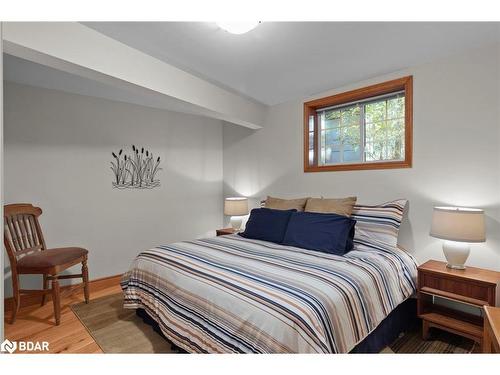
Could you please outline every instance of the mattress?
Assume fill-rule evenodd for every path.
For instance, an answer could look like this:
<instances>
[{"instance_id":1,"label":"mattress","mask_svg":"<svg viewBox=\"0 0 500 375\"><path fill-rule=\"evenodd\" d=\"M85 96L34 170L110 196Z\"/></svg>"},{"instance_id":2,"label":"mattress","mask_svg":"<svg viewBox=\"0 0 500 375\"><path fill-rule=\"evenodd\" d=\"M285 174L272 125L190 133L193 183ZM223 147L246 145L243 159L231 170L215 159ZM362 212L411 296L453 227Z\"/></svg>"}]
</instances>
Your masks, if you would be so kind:
<instances>
[{"instance_id":1,"label":"mattress","mask_svg":"<svg viewBox=\"0 0 500 375\"><path fill-rule=\"evenodd\" d=\"M354 250L343 256L339 256L261 241L242 238L236 234L160 246L140 253L122 279L125 308L145 310L158 324L163 334L176 345L188 352L201 353L347 353L372 332L389 313L415 292L416 272L417 264L411 255L396 247L370 240L357 239Z\"/></svg>"}]
</instances>

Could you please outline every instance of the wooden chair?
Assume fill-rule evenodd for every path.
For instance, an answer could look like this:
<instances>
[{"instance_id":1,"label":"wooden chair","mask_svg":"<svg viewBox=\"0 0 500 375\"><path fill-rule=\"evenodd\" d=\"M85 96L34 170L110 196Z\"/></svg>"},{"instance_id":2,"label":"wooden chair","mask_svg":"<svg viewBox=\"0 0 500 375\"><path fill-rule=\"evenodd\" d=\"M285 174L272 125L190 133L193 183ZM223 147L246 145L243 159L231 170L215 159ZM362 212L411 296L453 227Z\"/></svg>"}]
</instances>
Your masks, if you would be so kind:
<instances>
[{"instance_id":1,"label":"wooden chair","mask_svg":"<svg viewBox=\"0 0 500 375\"><path fill-rule=\"evenodd\" d=\"M46 294L52 293L56 325L60 325L60 292L59 279L82 278L84 291L85 302L88 303L89 299L88 274L87 261L88 251L82 248L74 247L47 249L38 219L42 213L41 209L30 204L10 204L4 206L4 242L11 266L14 303L11 324L15 322L21 303L20 298L22 294L36 294L41 295L41 306L45 304ZM19 278L20 274L43 274L43 290L32 290L20 289ZM82 262L81 274L69 275L59 275L63 270ZM51 289L49 289L49 281L51 281Z\"/></svg>"}]
</instances>

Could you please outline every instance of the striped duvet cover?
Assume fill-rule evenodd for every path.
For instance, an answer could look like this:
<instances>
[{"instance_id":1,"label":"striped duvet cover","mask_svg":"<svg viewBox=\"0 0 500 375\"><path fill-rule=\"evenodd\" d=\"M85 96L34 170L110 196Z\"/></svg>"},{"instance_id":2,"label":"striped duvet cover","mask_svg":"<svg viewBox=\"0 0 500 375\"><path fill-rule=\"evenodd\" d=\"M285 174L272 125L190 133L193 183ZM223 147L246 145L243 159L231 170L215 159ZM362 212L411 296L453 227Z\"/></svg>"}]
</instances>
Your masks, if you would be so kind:
<instances>
[{"instance_id":1,"label":"striped duvet cover","mask_svg":"<svg viewBox=\"0 0 500 375\"><path fill-rule=\"evenodd\" d=\"M391 311L415 292L416 263L409 254L400 249L357 239L354 250L343 256L338 256L230 235L162 246L140 253L122 280L125 308L143 308L159 325L165 336L178 346L189 352L210 353L345 353L350 351L372 331Z\"/></svg>"}]
</instances>

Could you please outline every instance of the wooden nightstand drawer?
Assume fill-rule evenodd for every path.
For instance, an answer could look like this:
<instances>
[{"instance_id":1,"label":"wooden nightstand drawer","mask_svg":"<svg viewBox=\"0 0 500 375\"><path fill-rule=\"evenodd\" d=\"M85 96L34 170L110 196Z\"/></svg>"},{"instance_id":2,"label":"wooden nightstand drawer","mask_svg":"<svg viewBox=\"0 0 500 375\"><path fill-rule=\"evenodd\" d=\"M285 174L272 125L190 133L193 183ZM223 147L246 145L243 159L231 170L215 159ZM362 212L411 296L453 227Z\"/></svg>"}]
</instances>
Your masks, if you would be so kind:
<instances>
[{"instance_id":1,"label":"wooden nightstand drawer","mask_svg":"<svg viewBox=\"0 0 500 375\"><path fill-rule=\"evenodd\" d=\"M421 282L421 288L426 288L426 287L471 298L481 301L480 305L484 305L489 304L494 294L494 289L490 286L465 280L445 278L424 272L420 272Z\"/></svg>"}]
</instances>

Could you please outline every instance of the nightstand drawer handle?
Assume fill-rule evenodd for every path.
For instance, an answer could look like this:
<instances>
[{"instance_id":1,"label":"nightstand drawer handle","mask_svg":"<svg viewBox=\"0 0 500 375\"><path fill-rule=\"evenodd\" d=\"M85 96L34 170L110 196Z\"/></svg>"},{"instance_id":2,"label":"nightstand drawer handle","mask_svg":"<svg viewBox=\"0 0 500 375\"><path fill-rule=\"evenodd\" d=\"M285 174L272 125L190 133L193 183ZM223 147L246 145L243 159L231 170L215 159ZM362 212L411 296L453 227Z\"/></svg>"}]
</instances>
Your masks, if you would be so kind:
<instances>
[{"instance_id":1,"label":"nightstand drawer handle","mask_svg":"<svg viewBox=\"0 0 500 375\"><path fill-rule=\"evenodd\" d=\"M486 301L464 296L457 294L436 289L428 287L422 287L420 290L421 293L432 295L440 297L451 300L457 301L471 305L476 306L487 306L490 304Z\"/></svg>"}]
</instances>

